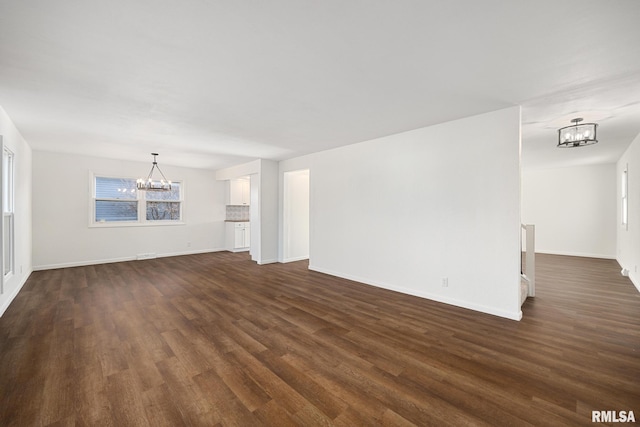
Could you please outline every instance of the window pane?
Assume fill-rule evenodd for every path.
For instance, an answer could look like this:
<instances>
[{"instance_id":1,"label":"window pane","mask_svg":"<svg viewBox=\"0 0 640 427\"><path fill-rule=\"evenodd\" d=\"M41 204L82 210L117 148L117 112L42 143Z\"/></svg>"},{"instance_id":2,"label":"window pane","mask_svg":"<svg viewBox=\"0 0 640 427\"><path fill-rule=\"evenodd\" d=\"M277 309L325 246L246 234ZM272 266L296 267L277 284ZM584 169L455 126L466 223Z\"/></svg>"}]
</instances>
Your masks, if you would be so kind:
<instances>
[{"instance_id":1,"label":"window pane","mask_svg":"<svg viewBox=\"0 0 640 427\"><path fill-rule=\"evenodd\" d=\"M3 212L13 212L13 153L6 149L5 149L3 153L3 166L2 170L3 174L2 180L3 184L3 198L2 202L3 208Z\"/></svg>"},{"instance_id":2,"label":"window pane","mask_svg":"<svg viewBox=\"0 0 640 427\"><path fill-rule=\"evenodd\" d=\"M181 189L180 187L180 183L172 183L171 186L172 187L170 191L146 191L145 194L146 200L165 200L180 201L180 193Z\"/></svg>"},{"instance_id":3,"label":"window pane","mask_svg":"<svg viewBox=\"0 0 640 427\"><path fill-rule=\"evenodd\" d=\"M150 221L163 220L173 220L177 221L180 220L180 202L147 202L146 219Z\"/></svg>"},{"instance_id":4,"label":"window pane","mask_svg":"<svg viewBox=\"0 0 640 427\"><path fill-rule=\"evenodd\" d=\"M95 221L98 222L125 221L137 221L137 201L112 201L96 200L96 212Z\"/></svg>"},{"instance_id":5,"label":"window pane","mask_svg":"<svg viewBox=\"0 0 640 427\"><path fill-rule=\"evenodd\" d=\"M136 180L131 179L96 177L95 183L96 187L96 198L123 199L136 199Z\"/></svg>"},{"instance_id":6,"label":"window pane","mask_svg":"<svg viewBox=\"0 0 640 427\"><path fill-rule=\"evenodd\" d=\"M4 268L3 274L6 275L13 272L13 214L5 214L3 220L3 224L4 240L3 244Z\"/></svg>"}]
</instances>

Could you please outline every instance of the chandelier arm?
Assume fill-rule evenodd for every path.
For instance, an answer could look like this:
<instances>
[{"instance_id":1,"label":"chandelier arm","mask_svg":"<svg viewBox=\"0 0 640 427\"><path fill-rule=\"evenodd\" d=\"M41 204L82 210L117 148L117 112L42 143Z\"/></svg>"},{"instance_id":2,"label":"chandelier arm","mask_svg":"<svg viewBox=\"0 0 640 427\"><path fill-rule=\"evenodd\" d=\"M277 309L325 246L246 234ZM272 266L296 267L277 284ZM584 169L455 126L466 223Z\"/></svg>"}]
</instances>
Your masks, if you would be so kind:
<instances>
[{"instance_id":1,"label":"chandelier arm","mask_svg":"<svg viewBox=\"0 0 640 427\"><path fill-rule=\"evenodd\" d=\"M159 167L160 166L155 165L154 166L158 171L161 175L165 182L169 182L171 181L167 180L165 176Z\"/></svg>"},{"instance_id":2,"label":"chandelier arm","mask_svg":"<svg viewBox=\"0 0 640 427\"><path fill-rule=\"evenodd\" d=\"M156 166L154 165L156 164L153 164L151 169L147 177L146 182L151 181L152 181L153 172Z\"/></svg>"}]
</instances>

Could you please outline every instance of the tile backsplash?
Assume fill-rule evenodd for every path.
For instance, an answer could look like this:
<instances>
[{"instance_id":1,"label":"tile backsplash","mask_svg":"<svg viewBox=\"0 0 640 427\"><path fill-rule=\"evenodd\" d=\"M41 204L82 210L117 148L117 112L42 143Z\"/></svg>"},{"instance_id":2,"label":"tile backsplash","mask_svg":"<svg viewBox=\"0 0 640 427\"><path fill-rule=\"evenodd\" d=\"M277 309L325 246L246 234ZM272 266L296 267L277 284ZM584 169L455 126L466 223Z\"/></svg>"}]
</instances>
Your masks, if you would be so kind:
<instances>
[{"instance_id":1,"label":"tile backsplash","mask_svg":"<svg viewBox=\"0 0 640 427\"><path fill-rule=\"evenodd\" d=\"M250 217L250 206L230 205L226 205L226 220L241 221L245 221L243 220L249 221Z\"/></svg>"}]
</instances>

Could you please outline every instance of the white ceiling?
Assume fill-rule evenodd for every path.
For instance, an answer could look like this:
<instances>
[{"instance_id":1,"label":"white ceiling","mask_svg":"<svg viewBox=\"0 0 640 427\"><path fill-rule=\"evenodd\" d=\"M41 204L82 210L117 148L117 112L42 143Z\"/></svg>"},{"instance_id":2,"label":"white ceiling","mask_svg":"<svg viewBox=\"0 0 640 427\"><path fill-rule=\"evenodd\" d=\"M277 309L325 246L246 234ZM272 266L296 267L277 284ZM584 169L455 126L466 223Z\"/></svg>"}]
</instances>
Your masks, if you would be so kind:
<instances>
[{"instance_id":1,"label":"white ceiling","mask_svg":"<svg viewBox=\"0 0 640 427\"><path fill-rule=\"evenodd\" d=\"M160 152L159 163L216 169L260 158L280 160L515 105L523 105L523 164L529 168L615 161L640 130L640 0L511 0L385 0L273 0L267 1L137 0L133 1L43 0L0 0L0 103L33 148L150 162L150 151ZM599 145L565 150L555 148L558 129L577 116L599 122Z\"/></svg>"}]
</instances>

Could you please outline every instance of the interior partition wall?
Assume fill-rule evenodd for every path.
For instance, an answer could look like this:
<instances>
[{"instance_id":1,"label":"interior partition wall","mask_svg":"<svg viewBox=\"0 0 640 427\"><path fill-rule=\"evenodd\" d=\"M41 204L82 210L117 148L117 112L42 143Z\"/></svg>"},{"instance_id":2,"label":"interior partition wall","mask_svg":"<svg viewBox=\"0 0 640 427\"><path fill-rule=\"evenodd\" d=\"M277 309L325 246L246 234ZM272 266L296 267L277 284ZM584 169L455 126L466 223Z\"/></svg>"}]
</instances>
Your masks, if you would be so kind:
<instances>
[{"instance_id":1,"label":"interior partition wall","mask_svg":"<svg viewBox=\"0 0 640 427\"><path fill-rule=\"evenodd\" d=\"M283 262L287 262L303 260L309 258L309 169L285 172L283 176L283 235L282 242Z\"/></svg>"},{"instance_id":2,"label":"interior partition wall","mask_svg":"<svg viewBox=\"0 0 640 427\"><path fill-rule=\"evenodd\" d=\"M376 286L517 320L521 318L520 299L520 107L513 107L287 160L280 163L281 180L285 172L303 169L310 170L310 269Z\"/></svg>"}]
</instances>

